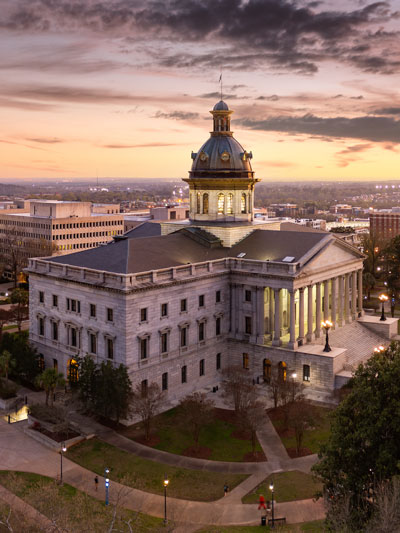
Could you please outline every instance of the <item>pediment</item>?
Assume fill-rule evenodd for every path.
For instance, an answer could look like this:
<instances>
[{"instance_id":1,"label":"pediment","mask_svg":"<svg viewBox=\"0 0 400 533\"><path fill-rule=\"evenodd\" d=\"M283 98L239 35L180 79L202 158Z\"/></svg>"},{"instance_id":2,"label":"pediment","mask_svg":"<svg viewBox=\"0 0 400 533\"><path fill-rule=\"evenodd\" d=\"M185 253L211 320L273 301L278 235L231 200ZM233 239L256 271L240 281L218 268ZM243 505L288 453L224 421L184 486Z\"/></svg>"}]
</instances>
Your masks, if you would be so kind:
<instances>
[{"instance_id":1,"label":"pediment","mask_svg":"<svg viewBox=\"0 0 400 533\"><path fill-rule=\"evenodd\" d=\"M355 261L362 261L363 255L355 248L336 239L322 249L316 252L315 255L306 262L301 270L303 274L308 274L312 272L330 268L334 271L343 266L344 264Z\"/></svg>"}]
</instances>

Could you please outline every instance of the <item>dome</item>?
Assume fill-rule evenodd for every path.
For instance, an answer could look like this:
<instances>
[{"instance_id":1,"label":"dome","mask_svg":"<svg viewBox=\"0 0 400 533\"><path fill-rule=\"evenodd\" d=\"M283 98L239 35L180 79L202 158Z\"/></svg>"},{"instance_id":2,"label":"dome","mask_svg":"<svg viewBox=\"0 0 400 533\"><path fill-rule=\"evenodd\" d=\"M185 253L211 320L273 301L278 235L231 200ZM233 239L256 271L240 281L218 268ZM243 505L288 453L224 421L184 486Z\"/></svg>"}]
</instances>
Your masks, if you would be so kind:
<instances>
[{"instance_id":1,"label":"dome","mask_svg":"<svg viewBox=\"0 0 400 533\"><path fill-rule=\"evenodd\" d=\"M192 175L199 173L204 175L203 172L228 171L235 171L240 174L243 172L253 172L250 164L251 154L247 153L238 141L231 136L220 135L218 136L212 136L205 142L196 155L191 168Z\"/></svg>"},{"instance_id":2,"label":"dome","mask_svg":"<svg viewBox=\"0 0 400 533\"><path fill-rule=\"evenodd\" d=\"M223 111L228 111L229 109L228 105L222 100L221 100L217 103L216 103L213 109L214 111L225 110Z\"/></svg>"}]
</instances>

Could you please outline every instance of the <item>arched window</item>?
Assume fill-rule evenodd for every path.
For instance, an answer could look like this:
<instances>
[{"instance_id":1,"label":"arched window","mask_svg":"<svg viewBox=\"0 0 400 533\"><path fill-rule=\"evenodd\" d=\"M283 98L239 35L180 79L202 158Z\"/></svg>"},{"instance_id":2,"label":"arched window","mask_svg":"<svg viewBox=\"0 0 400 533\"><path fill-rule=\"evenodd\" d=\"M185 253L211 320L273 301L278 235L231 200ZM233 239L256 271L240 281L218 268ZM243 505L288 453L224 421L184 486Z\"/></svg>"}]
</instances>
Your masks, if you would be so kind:
<instances>
[{"instance_id":1,"label":"arched window","mask_svg":"<svg viewBox=\"0 0 400 533\"><path fill-rule=\"evenodd\" d=\"M218 196L218 214L223 214L225 211L225 196L223 193L219 193Z\"/></svg>"},{"instance_id":2,"label":"arched window","mask_svg":"<svg viewBox=\"0 0 400 533\"><path fill-rule=\"evenodd\" d=\"M271 361L268 359L264 359L263 362L263 378L266 383L269 383L271 378Z\"/></svg>"},{"instance_id":3,"label":"arched window","mask_svg":"<svg viewBox=\"0 0 400 533\"><path fill-rule=\"evenodd\" d=\"M78 371L79 367L77 361L73 359L70 359L68 363L68 380L70 384L75 383L78 381Z\"/></svg>"},{"instance_id":4,"label":"arched window","mask_svg":"<svg viewBox=\"0 0 400 533\"><path fill-rule=\"evenodd\" d=\"M286 381L287 373L287 365L285 362L281 361L278 365L278 375L280 380L282 381Z\"/></svg>"},{"instance_id":5,"label":"arched window","mask_svg":"<svg viewBox=\"0 0 400 533\"><path fill-rule=\"evenodd\" d=\"M241 213L246 213L246 195L244 192L241 196Z\"/></svg>"},{"instance_id":6,"label":"arched window","mask_svg":"<svg viewBox=\"0 0 400 533\"><path fill-rule=\"evenodd\" d=\"M209 210L209 197L208 193L204 193L203 196L203 214L208 214Z\"/></svg>"},{"instance_id":7,"label":"arched window","mask_svg":"<svg viewBox=\"0 0 400 533\"><path fill-rule=\"evenodd\" d=\"M227 214L233 214L233 194L231 193L229 193L227 197Z\"/></svg>"},{"instance_id":8,"label":"arched window","mask_svg":"<svg viewBox=\"0 0 400 533\"><path fill-rule=\"evenodd\" d=\"M243 369L249 369L249 357L248 353L243 353L242 358Z\"/></svg>"},{"instance_id":9,"label":"arched window","mask_svg":"<svg viewBox=\"0 0 400 533\"><path fill-rule=\"evenodd\" d=\"M197 203L196 210L199 215L201 212L201 197L200 193L197 193Z\"/></svg>"},{"instance_id":10,"label":"arched window","mask_svg":"<svg viewBox=\"0 0 400 533\"><path fill-rule=\"evenodd\" d=\"M38 363L39 368L42 373L45 369L45 363L44 356L43 354L39 354Z\"/></svg>"}]
</instances>

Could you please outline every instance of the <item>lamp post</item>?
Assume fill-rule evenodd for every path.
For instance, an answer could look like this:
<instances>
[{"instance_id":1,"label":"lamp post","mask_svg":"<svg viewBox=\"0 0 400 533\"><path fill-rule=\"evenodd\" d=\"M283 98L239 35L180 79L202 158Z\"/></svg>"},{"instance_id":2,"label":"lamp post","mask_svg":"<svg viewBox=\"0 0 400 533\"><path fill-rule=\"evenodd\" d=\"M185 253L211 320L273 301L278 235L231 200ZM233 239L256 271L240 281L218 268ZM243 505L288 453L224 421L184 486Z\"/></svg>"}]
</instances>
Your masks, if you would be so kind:
<instances>
[{"instance_id":1,"label":"lamp post","mask_svg":"<svg viewBox=\"0 0 400 533\"><path fill-rule=\"evenodd\" d=\"M330 352L331 350L331 348L329 344L329 340L328 333L333 324L328 320L321 322L321 327L325 329L326 339L325 346L323 350L325 352Z\"/></svg>"},{"instance_id":2,"label":"lamp post","mask_svg":"<svg viewBox=\"0 0 400 533\"><path fill-rule=\"evenodd\" d=\"M105 505L108 505L109 503L109 489L110 481L108 476L110 471L109 468L105 468L104 474L105 482Z\"/></svg>"},{"instance_id":3,"label":"lamp post","mask_svg":"<svg viewBox=\"0 0 400 533\"><path fill-rule=\"evenodd\" d=\"M385 347L381 345L379 346L374 348L374 353L383 353L381 352L385 351Z\"/></svg>"},{"instance_id":4,"label":"lamp post","mask_svg":"<svg viewBox=\"0 0 400 533\"><path fill-rule=\"evenodd\" d=\"M382 311L380 321L384 321L386 320L384 308L384 303L388 300L388 296L386 294L383 294L379 295L379 300L381 301L382 305Z\"/></svg>"},{"instance_id":5,"label":"lamp post","mask_svg":"<svg viewBox=\"0 0 400 533\"><path fill-rule=\"evenodd\" d=\"M64 484L63 483L63 455L67 450L67 449L64 442L61 443L60 458L60 485Z\"/></svg>"},{"instance_id":6,"label":"lamp post","mask_svg":"<svg viewBox=\"0 0 400 533\"><path fill-rule=\"evenodd\" d=\"M271 492L271 529L275 528L274 527L274 485L272 481L269 486L269 488Z\"/></svg>"},{"instance_id":7,"label":"lamp post","mask_svg":"<svg viewBox=\"0 0 400 533\"><path fill-rule=\"evenodd\" d=\"M168 524L167 523L167 487L169 483L169 480L166 474L165 474L163 483L164 487L164 525Z\"/></svg>"}]
</instances>

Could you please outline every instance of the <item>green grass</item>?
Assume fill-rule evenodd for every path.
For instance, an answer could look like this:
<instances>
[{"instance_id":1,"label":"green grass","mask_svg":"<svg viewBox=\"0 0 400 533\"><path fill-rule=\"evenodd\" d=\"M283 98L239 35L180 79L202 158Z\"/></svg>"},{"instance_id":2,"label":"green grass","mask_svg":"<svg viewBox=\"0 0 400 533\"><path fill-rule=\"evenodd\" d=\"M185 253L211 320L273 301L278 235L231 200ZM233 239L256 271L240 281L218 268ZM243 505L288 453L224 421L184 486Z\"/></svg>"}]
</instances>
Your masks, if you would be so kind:
<instances>
[{"instance_id":1,"label":"green grass","mask_svg":"<svg viewBox=\"0 0 400 533\"><path fill-rule=\"evenodd\" d=\"M281 526L276 526L274 530L269 527L253 526L216 526L206 527L196 532L198 533L255 533L258 531L266 533L274 531L284 533L322 533L325 531L324 526L324 521L322 520L315 521L299 524L293 524Z\"/></svg>"},{"instance_id":2,"label":"green grass","mask_svg":"<svg viewBox=\"0 0 400 533\"><path fill-rule=\"evenodd\" d=\"M313 453L318 453L321 445L327 442L330 434L330 421L329 416L333 409L317 406L313 406L318 416L318 421L313 428L305 431L302 444L302 448L308 448ZM286 449L291 449L296 448L296 441L295 436L284 436L280 435L282 442ZM283 419L273 419L273 416L271 420L278 434L283 430Z\"/></svg>"},{"instance_id":3,"label":"green grass","mask_svg":"<svg viewBox=\"0 0 400 533\"><path fill-rule=\"evenodd\" d=\"M242 502L246 504L251 504L258 503L260 494L263 494L266 500L270 500L271 494L268 488L272 480L274 484L275 493L275 498L277 502L286 502L313 498L317 491L321 490L322 485L314 480L312 476L299 471L291 471L274 474L265 479L262 483L251 492L246 495L242 498Z\"/></svg>"},{"instance_id":4,"label":"green grass","mask_svg":"<svg viewBox=\"0 0 400 533\"><path fill-rule=\"evenodd\" d=\"M220 419L217 415L213 421L202 429L200 435L199 444L200 448L209 448L211 452L207 459L218 461L241 462L248 459L248 454L252 454L251 440L238 438L231 435L239 428L232 422ZM160 450L179 455L183 455L183 452L194 445L193 437L182 422L179 406L155 417L153 426L155 435L160 439L154 447ZM124 435L135 440L139 437L143 437L143 431L140 426L136 425L123 432ZM257 441L255 452L262 452L261 445Z\"/></svg>"},{"instance_id":5,"label":"green grass","mask_svg":"<svg viewBox=\"0 0 400 533\"><path fill-rule=\"evenodd\" d=\"M170 481L168 489L169 496L182 499L200 501L213 501L223 497L223 488L225 481L232 489L246 479L248 475L236 474L228 474L194 470L170 466L141 458L106 443L98 439L93 439L83 442L69 449L66 454L67 458L102 476L106 467L110 468L110 478L120 482L123 478L124 484L150 493L163 494L163 481L165 473Z\"/></svg>"},{"instance_id":6,"label":"green grass","mask_svg":"<svg viewBox=\"0 0 400 533\"><path fill-rule=\"evenodd\" d=\"M86 495L77 489L65 483L61 486L55 484L55 480L51 478L32 473L4 471L0 471L0 483L35 508L41 513L51 519L55 519L59 525L65 524L65 515L51 512L58 507L64 507L68 516L68 524L77 527L76 531L90 531L82 527L82 521L94 521L86 524L86 528L94 532L108 530L113 510L113 506L106 507L103 502ZM150 533L158 529L163 524L161 519L124 509L120 509L119 513L120 517L133 522L134 531L138 533ZM56 502L53 501L53 506L46 500L51 497L56 498ZM119 523L120 531L129 531Z\"/></svg>"}]
</instances>

